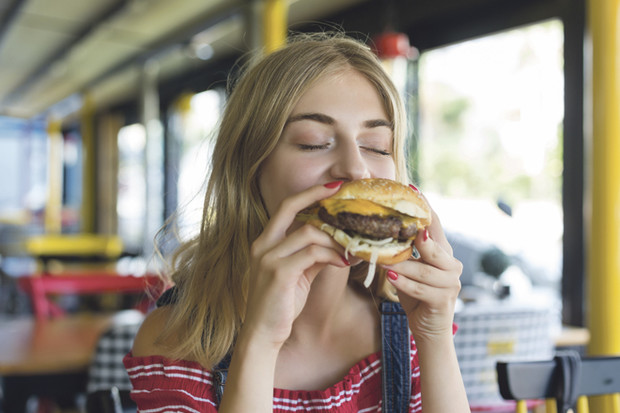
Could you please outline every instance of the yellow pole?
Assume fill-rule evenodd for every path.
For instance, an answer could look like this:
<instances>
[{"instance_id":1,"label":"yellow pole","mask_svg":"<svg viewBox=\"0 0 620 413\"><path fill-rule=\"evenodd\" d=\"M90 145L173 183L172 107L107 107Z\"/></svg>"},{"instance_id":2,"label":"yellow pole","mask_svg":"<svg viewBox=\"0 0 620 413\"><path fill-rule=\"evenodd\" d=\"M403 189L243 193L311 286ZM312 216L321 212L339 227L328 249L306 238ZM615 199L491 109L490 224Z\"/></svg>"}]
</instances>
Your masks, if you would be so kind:
<instances>
[{"instance_id":1,"label":"yellow pole","mask_svg":"<svg viewBox=\"0 0 620 413\"><path fill-rule=\"evenodd\" d=\"M83 105L80 115L83 155L82 174L82 201L81 212L82 218L81 233L95 233L95 225L96 173L95 139L94 134L94 105L88 93L83 95Z\"/></svg>"},{"instance_id":2,"label":"yellow pole","mask_svg":"<svg viewBox=\"0 0 620 413\"><path fill-rule=\"evenodd\" d=\"M48 160L48 179L47 198L44 219L45 232L51 234L59 234L62 230L62 191L63 169L63 138L61 130L61 122L56 120L48 120L47 131L49 145Z\"/></svg>"},{"instance_id":3,"label":"yellow pole","mask_svg":"<svg viewBox=\"0 0 620 413\"><path fill-rule=\"evenodd\" d=\"M592 50L591 63L592 132L591 149L591 209L587 276L588 288L588 325L591 337L587 352L592 355L620 355L620 87L620 53L619 49L620 29L620 0L588 0L588 27ZM592 400L590 410L599 413L611 412L611 400Z\"/></svg>"},{"instance_id":4,"label":"yellow pole","mask_svg":"<svg viewBox=\"0 0 620 413\"><path fill-rule=\"evenodd\" d=\"M545 399L545 413L553 413L557 412L557 403L555 399Z\"/></svg>"},{"instance_id":5,"label":"yellow pole","mask_svg":"<svg viewBox=\"0 0 620 413\"><path fill-rule=\"evenodd\" d=\"M581 396L577 398L576 412L579 413L589 413L589 409L588 400L586 396Z\"/></svg>"},{"instance_id":6,"label":"yellow pole","mask_svg":"<svg viewBox=\"0 0 620 413\"><path fill-rule=\"evenodd\" d=\"M528 411L527 404L525 400L518 400L516 404L516 408L515 413L527 413Z\"/></svg>"},{"instance_id":7,"label":"yellow pole","mask_svg":"<svg viewBox=\"0 0 620 413\"><path fill-rule=\"evenodd\" d=\"M263 29L263 39L265 52L270 53L278 49L286 43L287 27L288 4L287 0L264 0Z\"/></svg>"},{"instance_id":8,"label":"yellow pole","mask_svg":"<svg viewBox=\"0 0 620 413\"><path fill-rule=\"evenodd\" d=\"M186 92L183 93L176 99L174 104L177 111L184 117L190 113L191 109L191 101L195 94Z\"/></svg>"}]
</instances>

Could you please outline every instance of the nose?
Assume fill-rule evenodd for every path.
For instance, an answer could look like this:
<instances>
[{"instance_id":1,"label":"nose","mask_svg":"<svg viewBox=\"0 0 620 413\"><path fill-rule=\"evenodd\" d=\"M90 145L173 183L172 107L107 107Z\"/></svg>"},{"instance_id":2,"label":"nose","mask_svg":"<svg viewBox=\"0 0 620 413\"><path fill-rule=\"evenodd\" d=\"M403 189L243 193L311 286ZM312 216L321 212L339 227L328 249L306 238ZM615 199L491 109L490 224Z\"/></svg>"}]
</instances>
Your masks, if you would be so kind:
<instances>
[{"instance_id":1,"label":"nose","mask_svg":"<svg viewBox=\"0 0 620 413\"><path fill-rule=\"evenodd\" d=\"M355 142L350 144L342 145L338 150L336 155L337 155L331 170L332 177L336 180L352 180L368 178L370 177L370 171L367 163L363 156L361 150Z\"/></svg>"}]
</instances>

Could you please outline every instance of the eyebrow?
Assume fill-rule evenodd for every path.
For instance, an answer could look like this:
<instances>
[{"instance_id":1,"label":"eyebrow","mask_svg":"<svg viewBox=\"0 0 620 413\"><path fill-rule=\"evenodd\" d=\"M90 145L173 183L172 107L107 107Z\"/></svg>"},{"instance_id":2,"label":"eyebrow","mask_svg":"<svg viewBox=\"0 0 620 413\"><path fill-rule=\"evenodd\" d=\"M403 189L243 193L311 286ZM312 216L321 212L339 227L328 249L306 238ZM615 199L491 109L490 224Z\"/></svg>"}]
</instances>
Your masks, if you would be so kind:
<instances>
[{"instance_id":1,"label":"eyebrow","mask_svg":"<svg viewBox=\"0 0 620 413\"><path fill-rule=\"evenodd\" d=\"M392 130L393 130L393 123L388 121L384 119L376 119L372 120L368 120L364 122L364 126L368 128L383 127L381 126L387 127Z\"/></svg>"},{"instance_id":2,"label":"eyebrow","mask_svg":"<svg viewBox=\"0 0 620 413\"><path fill-rule=\"evenodd\" d=\"M333 125L336 123L335 119L327 115L320 113L301 113L289 117L286 123L287 124L298 121L307 120L315 121L321 123L328 125ZM370 120L363 121L364 128L373 128L385 126L392 130L393 130L393 123L384 119L374 119Z\"/></svg>"},{"instance_id":3,"label":"eyebrow","mask_svg":"<svg viewBox=\"0 0 620 413\"><path fill-rule=\"evenodd\" d=\"M325 124L332 125L336 123L334 118L324 114L318 113L303 113L297 114L289 117L286 123L290 123L298 121L306 120L310 120Z\"/></svg>"}]
</instances>

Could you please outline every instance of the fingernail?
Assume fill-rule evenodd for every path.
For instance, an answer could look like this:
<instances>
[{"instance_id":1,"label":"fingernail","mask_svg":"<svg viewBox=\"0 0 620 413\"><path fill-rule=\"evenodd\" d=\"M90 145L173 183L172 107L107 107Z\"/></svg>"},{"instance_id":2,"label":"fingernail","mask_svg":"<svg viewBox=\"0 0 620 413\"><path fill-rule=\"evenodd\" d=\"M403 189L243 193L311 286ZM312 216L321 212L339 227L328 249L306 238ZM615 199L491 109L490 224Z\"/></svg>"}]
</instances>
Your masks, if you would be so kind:
<instances>
[{"instance_id":1,"label":"fingernail","mask_svg":"<svg viewBox=\"0 0 620 413\"><path fill-rule=\"evenodd\" d=\"M352 265L350 263L345 257L341 256L341 258L344 264L348 266Z\"/></svg>"},{"instance_id":2,"label":"fingernail","mask_svg":"<svg viewBox=\"0 0 620 413\"><path fill-rule=\"evenodd\" d=\"M342 186L343 181L334 181L326 183L325 182L324 186L331 189L339 187L341 184Z\"/></svg>"},{"instance_id":3,"label":"fingernail","mask_svg":"<svg viewBox=\"0 0 620 413\"><path fill-rule=\"evenodd\" d=\"M409 184L409 185L414 191L419 192L418 188L412 184Z\"/></svg>"},{"instance_id":4,"label":"fingernail","mask_svg":"<svg viewBox=\"0 0 620 413\"><path fill-rule=\"evenodd\" d=\"M429 233L428 229L425 229L423 232L423 240L426 241L429 239Z\"/></svg>"},{"instance_id":5,"label":"fingernail","mask_svg":"<svg viewBox=\"0 0 620 413\"><path fill-rule=\"evenodd\" d=\"M387 273L387 275L391 280L396 281L398 278L398 274L395 272L391 270L388 270Z\"/></svg>"}]
</instances>

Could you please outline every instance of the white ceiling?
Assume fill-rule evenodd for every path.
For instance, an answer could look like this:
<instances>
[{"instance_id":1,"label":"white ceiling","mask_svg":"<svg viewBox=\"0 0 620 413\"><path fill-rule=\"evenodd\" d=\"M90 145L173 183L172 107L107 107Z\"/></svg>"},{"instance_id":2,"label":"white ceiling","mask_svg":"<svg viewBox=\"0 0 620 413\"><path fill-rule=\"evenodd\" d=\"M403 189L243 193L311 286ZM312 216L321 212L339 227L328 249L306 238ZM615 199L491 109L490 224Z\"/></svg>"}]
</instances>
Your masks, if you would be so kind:
<instances>
[{"instance_id":1,"label":"white ceiling","mask_svg":"<svg viewBox=\"0 0 620 413\"><path fill-rule=\"evenodd\" d=\"M260 20L260 0L54 0L0 0L0 115L28 118L44 115L57 115L61 117L70 110L71 102L80 100L85 91L97 107L105 107L136 93L145 64L156 62L160 82L206 63L189 53L189 43L196 34L203 33L213 50L215 59L234 52L244 51L256 44L257 35L252 32L250 22ZM318 20L363 0L289 0L289 24Z\"/></svg>"}]
</instances>

